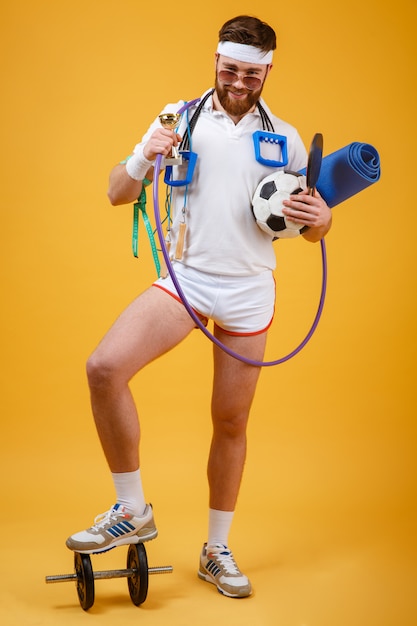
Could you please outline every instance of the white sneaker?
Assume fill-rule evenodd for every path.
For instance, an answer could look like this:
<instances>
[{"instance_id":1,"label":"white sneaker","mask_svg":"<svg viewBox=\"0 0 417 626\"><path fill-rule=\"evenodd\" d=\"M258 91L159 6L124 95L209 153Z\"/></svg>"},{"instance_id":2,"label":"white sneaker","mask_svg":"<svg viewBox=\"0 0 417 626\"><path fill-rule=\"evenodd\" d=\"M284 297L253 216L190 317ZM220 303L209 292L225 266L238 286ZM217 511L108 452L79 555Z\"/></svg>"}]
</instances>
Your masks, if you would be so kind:
<instances>
[{"instance_id":1,"label":"white sneaker","mask_svg":"<svg viewBox=\"0 0 417 626\"><path fill-rule=\"evenodd\" d=\"M200 565L198 573L199 578L216 585L219 592L229 597L238 598L242 598L251 595L252 591L251 584L247 577L241 573L233 557L232 551L222 544L207 547L205 543L200 556Z\"/></svg>"},{"instance_id":2,"label":"white sneaker","mask_svg":"<svg viewBox=\"0 0 417 626\"><path fill-rule=\"evenodd\" d=\"M71 550L85 554L92 554L104 552L121 545L135 544L153 539L157 536L158 532L155 526L153 515L153 511L151 505L147 505L142 516L135 516L127 512L125 508L119 504L115 504L110 510L96 517L93 526L84 531L79 532L69 537L66 542L66 546Z\"/></svg>"}]
</instances>

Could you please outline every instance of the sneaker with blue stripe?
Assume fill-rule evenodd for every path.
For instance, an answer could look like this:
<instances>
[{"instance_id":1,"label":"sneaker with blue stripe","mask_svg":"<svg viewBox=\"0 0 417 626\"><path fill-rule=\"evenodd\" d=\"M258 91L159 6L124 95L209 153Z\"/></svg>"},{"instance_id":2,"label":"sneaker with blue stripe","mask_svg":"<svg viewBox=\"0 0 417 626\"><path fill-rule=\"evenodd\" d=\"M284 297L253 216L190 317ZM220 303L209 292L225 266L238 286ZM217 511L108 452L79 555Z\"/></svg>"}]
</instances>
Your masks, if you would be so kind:
<instances>
[{"instance_id":1,"label":"sneaker with blue stripe","mask_svg":"<svg viewBox=\"0 0 417 626\"><path fill-rule=\"evenodd\" d=\"M229 597L236 598L248 597L252 593L251 584L247 577L241 573L234 559L232 552L227 546L220 544L216 544L212 546L208 546L204 544L200 557L200 564L198 574L199 578L215 585L220 593Z\"/></svg>"},{"instance_id":2,"label":"sneaker with blue stripe","mask_svg":"<svg viewBox=\"0 0 417 626\"><path fill-rule=\"evenodd\" d=\"M69 537L66 542L66 546L71 550L85 554L94 554L108 551L115 547L123 545L134 544L147 541L155 538L158 533L154 523L153 512L151 505L147 505L142 516L136 516L130 513L121 504L115 504L110 510L96 517L92 526L86 530L77 533Z\"/></svg>"}]
</instances>

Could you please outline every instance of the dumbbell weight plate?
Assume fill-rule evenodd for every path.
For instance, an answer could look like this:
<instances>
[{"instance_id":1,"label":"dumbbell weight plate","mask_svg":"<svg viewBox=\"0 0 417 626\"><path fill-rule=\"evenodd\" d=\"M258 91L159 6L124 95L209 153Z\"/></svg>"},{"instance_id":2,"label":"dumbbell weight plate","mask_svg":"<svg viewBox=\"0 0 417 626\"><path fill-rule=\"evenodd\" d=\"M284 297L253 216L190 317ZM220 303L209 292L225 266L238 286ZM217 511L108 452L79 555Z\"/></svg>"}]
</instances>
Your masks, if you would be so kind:
<instances>
[{"instance_id":1,"label":"dumbbell weight plate","mask_svg":"<svg viewBox=\"0 0 417 626\"><path fill-rule=\"evenodd\" d=\"M148 591L149 573L148 564L145 546L141 543L136 544L131 544L129 547L127 557L127 568L135 570L134 574L128 578L128 587L130 596L133 603L137 606L143 603L146 599Z\"/></svg>"},{"instance_id":2,"label":"dumbbell weight plate","mask_svg":"<svg viewBox=\"0 0 417 626\"><path fill-rule=\"evenodd\" d=\"M76 552L74 554L74 566L77 577L76 582L76 587L79 600L81 607L86 611L93 606L95 597L94 578L90 556L87 554L83 554Z\"/></svg>"}]
</instances>

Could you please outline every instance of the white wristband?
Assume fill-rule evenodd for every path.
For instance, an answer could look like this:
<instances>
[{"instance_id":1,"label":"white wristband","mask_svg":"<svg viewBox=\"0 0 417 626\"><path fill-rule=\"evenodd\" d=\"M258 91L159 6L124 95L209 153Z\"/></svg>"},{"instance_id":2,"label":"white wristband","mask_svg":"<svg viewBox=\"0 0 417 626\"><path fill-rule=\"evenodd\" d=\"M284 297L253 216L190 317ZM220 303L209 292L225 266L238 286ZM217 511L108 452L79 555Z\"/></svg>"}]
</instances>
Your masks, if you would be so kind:
<instances>
[{"instance_id":1,"label":"white wristband","mask_svg":"<svg viewBox=\"0 0 417 626\"><path fill-rule=\"evenodd\" d=\"M145 177L149 169L153 165L153 161L149 161L143 154L143 150L141 152L133 154L133 157L129 158L126 164L126 170L129 176L133 179L138 181L142 181Z\"/></svg>"}]
</instances>

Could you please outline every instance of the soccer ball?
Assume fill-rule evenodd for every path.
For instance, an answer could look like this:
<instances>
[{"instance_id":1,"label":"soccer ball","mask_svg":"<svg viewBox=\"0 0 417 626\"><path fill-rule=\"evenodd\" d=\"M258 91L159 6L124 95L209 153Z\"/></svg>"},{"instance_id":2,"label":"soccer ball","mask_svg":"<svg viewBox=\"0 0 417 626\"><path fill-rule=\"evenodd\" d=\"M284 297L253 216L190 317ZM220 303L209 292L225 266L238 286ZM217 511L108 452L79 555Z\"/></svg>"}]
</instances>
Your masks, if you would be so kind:
<instances>
[{"instance_id":1,"label":"soccer ball","mask_svg":"<svg viewBox=\"0 0 417 626\"><path fill-rule=\"evenodd\" d=\"M288 199L290 195L299 193L306 188L306 177L296 172L282 170L278 170L265 178L260 182L253 196L252 203L252 209L257 224L263 231L272 236L274 240L281 238L292 238L297 236L304 232L309 227L294 223L282 214L283 200Z\"/></svg>"}]
</instances>

